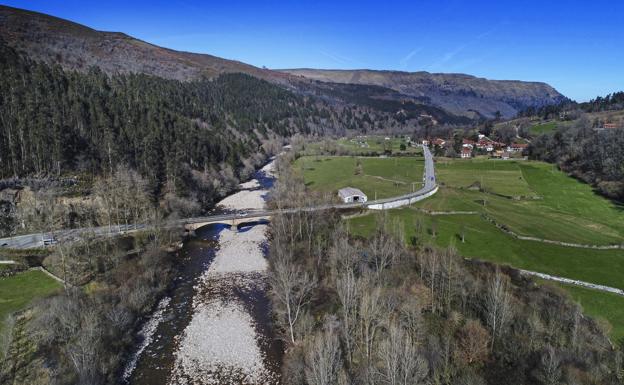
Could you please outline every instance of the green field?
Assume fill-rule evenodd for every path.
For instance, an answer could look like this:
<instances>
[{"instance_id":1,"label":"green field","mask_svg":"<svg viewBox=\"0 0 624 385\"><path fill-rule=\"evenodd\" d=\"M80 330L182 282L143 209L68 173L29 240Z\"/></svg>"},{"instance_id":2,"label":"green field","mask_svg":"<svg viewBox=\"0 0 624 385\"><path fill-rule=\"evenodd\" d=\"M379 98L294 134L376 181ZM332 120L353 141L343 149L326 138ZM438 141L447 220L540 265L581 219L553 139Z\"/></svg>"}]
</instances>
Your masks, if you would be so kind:
<instances>
[{"instance_id":1,"label":"green field","mask_svg":"<svg viewBox=\"0 0 624 385\"><path fill-rule=\"evenodd\" d=\"M297 159L293 167L303 174L304 180L308 189L324 192L335 193L341 188L349 186L359 188L372 200L376 195L379 199L408 193L421 187L424 168L424 162L422 158L416 157L387 158L307 156ZM359 162L361 167L356 166Z\"/></svg>"},{"instance_id":2,"label":"green field","mask_svg":"<svg viewBox=\"0 0 624 385\"><path fill-rule=\"evenodd\" d=\"M382 136L366 136L362 137L359 137L347 139L339 139L336 143L340 146L355 154L363 154L375 152L381 154L386 150L389 150L393 153L401 152L410 153L422 153L421 146L413 147L408 146L404 138L392 137L388 137L389 140ZM401 144L405 145L405 150L401 150Z\"/></svg>"},{"instance_id":3,"label":"green field","mask_svg":"<svg viewBox=\"0 0 624 385\"><path fill-rule=\"evenodd\" d=\"M472 186L479 186L486 191L511 197L531 197L536 195L524 178L518 162L483 159L471 159L469 160L438 160L436 163L436 174L439 182L447 186L459 188L468 188Z\"/></svg>"},{"instance_id":4,"label":"green field","mask_svg":"<svg viewBox=\"0 0 624 385\"><path fill-rule=\"evenodd\" d=\"M12 313L24 309L33 299L46 296L58 290L62 287L60 283L50 277L41 271L31 270L8 277L4 278L0 278L0 331L3 326L5 317Z\"/></svg>"},{"instance_id":5,"label":"green field","mask_svg":"<svg viewBox=\"0 0 624 385\"><path fill-rule=\"evenodd\" d=\"M453 244L462 256L477 259L481 259L513 266L519 268L591 282L624 289L624 258L622 250L600 250L573 248L530 241L519 240L504 233L478 215L440 215L435 217L421 213L410 207L387 211L391 222L397 220L403 223L406 239L416 236L415 227L418 217L423 222L425 232L420 235L423 243L446 247ZM357 235L366 236L370 234L376 225L375 215L370 215L349 219L350 231ZM465 242L461 242L462 227L464 228ZM432 234L433 224L435 220L436 236Z\"/></svg>"},{"instance_id":6,"label":"green field","mask_svg":"<svg viewBox=\"0 0 624 385\"><path fill-rule=\"evenodd\" d=\"M529 131L531 135L539 135L547 133L549 133L555 130L557 126L557 122L546 122L548 123L537 124L530 127Z\"/></svg>"},{"instance_id":7,"label":"green field","mask_svg":"<svg viewBox=\"0 0 624 385\"><path fill-rule=\"evenodd\" d=\"M589 185L580 182L555 169L551 165L540 162L516 161L503 161L477 159L468 161L464 160L440 161L436 162L436 173L442 186L436 195L415 205L416 206L436 211L460 210L484 213L518 234L559 241L575 243L604 245L624 243L624 208L595 194ZM484 192L468 188L479 184ZM509 199L505 197L526 197L522 199Z\"/></svg>"}]
</instances>

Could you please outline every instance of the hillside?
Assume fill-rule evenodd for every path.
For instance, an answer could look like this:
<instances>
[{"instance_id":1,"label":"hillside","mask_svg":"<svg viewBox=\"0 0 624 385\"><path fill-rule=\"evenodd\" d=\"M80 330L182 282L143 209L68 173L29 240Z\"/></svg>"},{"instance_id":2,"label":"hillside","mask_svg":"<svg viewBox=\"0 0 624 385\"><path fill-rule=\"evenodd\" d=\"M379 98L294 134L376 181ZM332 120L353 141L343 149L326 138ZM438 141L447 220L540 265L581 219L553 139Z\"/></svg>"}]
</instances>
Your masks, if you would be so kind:
<instances>
[{"instance_id":1,"label":"hillside","mask_svg":"<svg viewBox=\"0 0 624 385\"><path fill-rule=\"evenodd\" d=\"M0 5L0 37L14 48L27 54L33 59L62 65L64 69L85 70L92 66L97 66L107 73L141 73L183 81L196 79L202 76L213 77L222 73L240 72L277 82L284 76L243 63L209 55L177 51L157 46L134 38L123 33L98 31L70 21L39 13Z\"/></svg>"},{"instance_id":2,"label":"hillside","mask_svg":"<svg viewBox=\"0 0 624 385\"><path fill-rule=\"evenodd\" d=\"M375 109L395 113L401 112L400 104L406 102L420 106L411 108L417 117L421 114L432 115L440 123L465 123L465 118L478 119L485 117L493 117L498 110L504 117L514 117L519 110L557 103L566 98L547 84L516 81L494 81L461 74L430 74L425 72L409 73L404 72L360 70L353 71L317 70L305 69L276 71L260 68L237 61L229 60L210 55L177 51L157 46L119 32L102 32L70 21L39 13L4 6L0 6L0 36L8 45L33 59L61 65L64 69L84 71L95 65L108 74L139 73L183 81L195 80L202 77L212 78L223 73L243 73L275 83L300 93L311 94L336 102L357 105L364 104ZM383 107L376 100L384 100ZM375 95L368 95L372 90Z\"/></svg>"},{"instance_id":3,"label":"hillside","mask_svg":"<svg viewBox=\"0 0 624 385\"><path fill-rule=\"evenodd\" d=\"M405 95L417 98L424 98L429 103L457 115L474 116L473 110L490 118L498 111L505 117L515 116L519 111L527 108L559 103L567 98L546 83L503 80L490 80L463 74L436 74L425 72L412 72L361 70L328 70L306 69L287 69L279 71L286 73L324 82L370 85L376 85L392 89Z\"/></svg>"}]
</instances>

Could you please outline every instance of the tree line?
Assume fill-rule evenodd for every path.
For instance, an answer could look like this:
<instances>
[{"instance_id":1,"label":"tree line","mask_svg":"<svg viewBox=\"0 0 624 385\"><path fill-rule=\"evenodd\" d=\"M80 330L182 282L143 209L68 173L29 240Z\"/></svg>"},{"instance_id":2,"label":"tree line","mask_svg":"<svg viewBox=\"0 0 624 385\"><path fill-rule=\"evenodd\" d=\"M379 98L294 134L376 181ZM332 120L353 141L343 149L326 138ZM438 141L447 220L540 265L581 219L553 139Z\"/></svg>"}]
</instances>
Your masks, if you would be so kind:
<instances>
[{"instance_id":1,"label":"tree line","mask_svg":"<svg viewBox=\"0 0 624 385\"><path fill-rule=\"evenodd\" d=\"M602 194L612 199L624 201L624 154L622 150L624 143L624 129L610 129L599 131L592 129L587 119L579 119L572 127L559 127L555 132L538 136L529 147L530 157L557 164L561 169L586 182L593 185Z\"/></svg>"}]
</instances>

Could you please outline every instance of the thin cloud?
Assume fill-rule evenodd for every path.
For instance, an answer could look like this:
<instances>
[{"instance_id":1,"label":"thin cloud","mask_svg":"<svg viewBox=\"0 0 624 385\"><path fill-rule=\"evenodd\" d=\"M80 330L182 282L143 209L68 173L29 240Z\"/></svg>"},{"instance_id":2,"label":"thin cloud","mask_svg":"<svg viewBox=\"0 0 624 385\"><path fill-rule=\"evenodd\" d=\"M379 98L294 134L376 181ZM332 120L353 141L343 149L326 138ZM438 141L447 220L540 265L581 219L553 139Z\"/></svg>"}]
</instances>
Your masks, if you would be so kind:
<instances>
[{"instance_id":1,"label":"thin cloud","mask_svg":"<svg viewBox=\"0 0 624 385\"><path fill-rule=\"evenodd\" d=\"M403 68L405 68L411 59L424 48L420 47L419 47L411 51L405 56L401 59L400 60L400 66Z\"/></svg>"},{"instance_id":2,"label":"thin cloud","mask_svg":"<svg viewBox=\"0 0 624 385\"><path fill-rule=\"evenodd\" d=\"M329 58L339 65L347 66L351 66L356 65L364 67L365 65L364 63L360 62L349 57L332 52L330 52L323 50L319 50L319 53Z\"/></svg>"},{"instance_id":3,"label":"thin cloud","mask_svg":"<svg viewBox=\"0 0 624 385\"><path fill-rule=\"evenodd\" d=\"M486 31L479 34L467 42L457 47L453 50L446 53L438 60L433 63L429 66L429 70L436 69L453 60L457 55L463 51L468 47L473 44L490 35L495 32L502 23L498 23L497 25L490 29Z\"/></svg>"}]
</instances>

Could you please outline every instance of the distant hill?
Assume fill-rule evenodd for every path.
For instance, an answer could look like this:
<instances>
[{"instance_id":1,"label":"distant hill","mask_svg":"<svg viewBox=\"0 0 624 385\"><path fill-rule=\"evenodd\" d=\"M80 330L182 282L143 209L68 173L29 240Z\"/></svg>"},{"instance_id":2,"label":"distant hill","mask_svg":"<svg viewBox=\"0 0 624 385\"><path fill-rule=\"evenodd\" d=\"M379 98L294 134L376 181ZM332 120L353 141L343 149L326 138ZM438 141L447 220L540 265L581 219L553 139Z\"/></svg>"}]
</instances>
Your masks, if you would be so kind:
<instances>
[{"instance_id":1,"label":"distant hill","mask_svg":"<svg viewBox=\"0 0 624 385\"><path fill-rule=\"evenodd\" d=\"M59 64L66 69L85 70L92 66L96 66L108 73L143 73L176 80L192 80L202 76L213 77L222 73L245 73L261 78L276 81L285 75L262 69L237 61L229 60L210 55L177 51L157 46L118 32L103 32L63 19L35 12L0 5L0 37L14 48L25 53L33 59Z\"/></svg>"},{"instance_id":2,"label":"distant hill","mask_svg":"<svg viewBox=\"0 0 624 385\"><path fill-rule=\"evenodd\" d=\"M10 46L34 59L60 65L66 69L83 71L95 65L108 74L142 73L169 79L185 81L206 77L212 78L223 73L243 73L275 83L297 92L320 97L333 102L357 104L364 100L369 108L382 108L385 112L404 113L402 105L408 102L412 117L420 114L433 115L441 123L464 123L469 119L492 118L498 110L503 117L514 117L518 111L531 107L537 108L560 102L566 98L547 84L541 83L514 81L494 81L461 74L432 74L424 72L411 73L392 71L352 70L347 71L303 69L285 70L270 70L210 55L178 51L157 46L118 32L102 32L70 21L39 13L0 5L0 37Z\"/></svg>"},{"instance_id":3,"label":"distant hill","mask_svg":"<svg viewBox=\"0 0 624 385\"><path fill-rule=\"evenodd\" d=\"M513 117L517 112L530 107L538 107L559 103L567 99L562 94L546 83L505 80L490 80L463 74L446 74L438 73L362 70L285 69L278 71L324 82L341 83L382 86L396 91L404 95L424 99L433 105L444 109L456 115L472 116L475 112L491 118L498 111L505 117Z\"/></svg>"}]
</instances>

